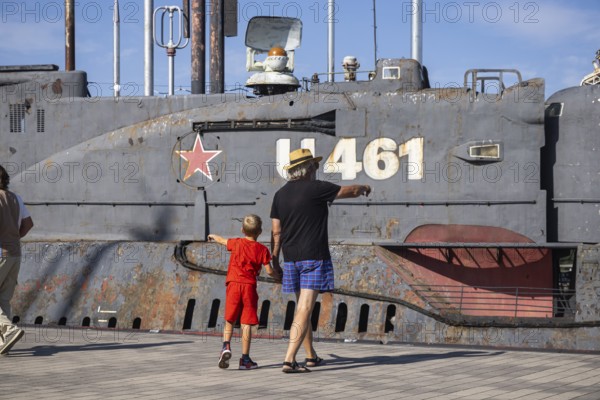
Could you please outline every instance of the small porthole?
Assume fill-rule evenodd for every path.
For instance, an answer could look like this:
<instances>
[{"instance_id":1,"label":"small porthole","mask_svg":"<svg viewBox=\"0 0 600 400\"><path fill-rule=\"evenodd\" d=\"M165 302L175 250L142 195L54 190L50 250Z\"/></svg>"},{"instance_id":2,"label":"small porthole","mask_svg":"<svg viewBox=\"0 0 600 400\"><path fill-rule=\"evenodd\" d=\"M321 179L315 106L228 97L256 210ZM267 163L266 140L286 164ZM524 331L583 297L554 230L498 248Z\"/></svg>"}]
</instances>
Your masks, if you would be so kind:
<instances>
[{"instance_id":1,"label":"small porthole","mask_svg":"<svg viewBox=\"0 0 600 400\"><path fill-rule=\"evenodd\" d=\"M383 70L383 79L387 79L394 80L400 79L400 67L384 67Z\"/></svg>"}]
</instances>

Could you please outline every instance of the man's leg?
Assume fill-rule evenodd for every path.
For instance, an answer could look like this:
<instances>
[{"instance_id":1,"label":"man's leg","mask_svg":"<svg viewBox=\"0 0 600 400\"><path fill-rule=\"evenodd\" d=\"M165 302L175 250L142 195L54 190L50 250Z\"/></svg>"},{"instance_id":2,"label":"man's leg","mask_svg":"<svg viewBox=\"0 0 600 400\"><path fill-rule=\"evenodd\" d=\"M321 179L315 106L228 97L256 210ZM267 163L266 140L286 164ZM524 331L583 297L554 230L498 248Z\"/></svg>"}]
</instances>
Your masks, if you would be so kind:
<instances>
[{"instance_id":1,"label":"man's leg","mask_svg":"<svg viewBox=\"0 0 600 400\"><path fill-rule=\"evenodd\" d=\"M13 324L10 319L11 313L10 300L12 299L17 283L18 275L20 267L20 257L4 257L0 259L0 332L2 335L2 342L0 345L0 355L6 354L24 335L24 331Z\"/></svg>"},{"instance_id":2,"label":"man's leg","mask_svg":"<svg viewBox=\"0 0 600 400\"><path fill-rule=\"evenodd\" d=\"M311 319L312 315L312 308L309 314L308 325L306 333L304 337L303 344L306 354L306 358L316 358L317 356L316 352L313 345L313 332ZM297 293L297 298L297 302L299 302L299 293ZM313 303L313 309L316 302L316 297Z\"/></svg>"},{"instance_id":3,"label":"man's leg","mask_svg":"<svg viewBox=\"0 0 600 400\"><path fill-rule=\"evenodd\" d=\"M300 289L296 311L290 333L288 348L285 358L285 362L294 362L300 346L305 339L309 330L311 330L310 317L319 292L311 289ZM312 343L312 331L309 337Z\"/></svg>"},{"instance_id":4,"label":"man's leg","mask_svg":"<svg viewBox=\"0 0 600 400\"><path fill-rule=\"evenodd\" d=\"M0 257L0 334L4 335L7 329L12 326L10 302L13 296L17 283L20 266L20 257Z\"/></svg>"}]
</instances>

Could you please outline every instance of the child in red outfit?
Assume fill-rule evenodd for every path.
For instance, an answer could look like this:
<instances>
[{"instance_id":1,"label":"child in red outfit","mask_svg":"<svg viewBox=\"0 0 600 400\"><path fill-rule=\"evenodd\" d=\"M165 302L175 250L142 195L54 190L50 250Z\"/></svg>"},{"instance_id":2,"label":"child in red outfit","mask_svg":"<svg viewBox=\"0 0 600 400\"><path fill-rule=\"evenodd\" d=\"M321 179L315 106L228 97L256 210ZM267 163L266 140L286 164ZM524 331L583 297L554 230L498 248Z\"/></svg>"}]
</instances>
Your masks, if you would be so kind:
<instances>
[{"instance_id":1,"label":"child in red outfit","mask_svg":"<svg viewBox=\"0 0 600 400\"><path fill-rule=\"evenodd\" d=\"M210 234L207 239L226 246L231 253L226 280L226 293L224 339L223 346L218 364L220 368L228 368L231 355L230 342L233 331L233 325L239 316L242 329L242 357L240 358L239 369L255 369L259 366L249 358L249 354L251 339L251 327L258 324L257 309L258 299L256 278L260 273L263 265L268 274L277 280L281 278L270 265L271 257L269 250L263 245L256 241L262 230L262 222L259 216L251 214L244 217L241 231L246 238L238 238L226 239L218 235Z\"/></svg>"}]
</instances>

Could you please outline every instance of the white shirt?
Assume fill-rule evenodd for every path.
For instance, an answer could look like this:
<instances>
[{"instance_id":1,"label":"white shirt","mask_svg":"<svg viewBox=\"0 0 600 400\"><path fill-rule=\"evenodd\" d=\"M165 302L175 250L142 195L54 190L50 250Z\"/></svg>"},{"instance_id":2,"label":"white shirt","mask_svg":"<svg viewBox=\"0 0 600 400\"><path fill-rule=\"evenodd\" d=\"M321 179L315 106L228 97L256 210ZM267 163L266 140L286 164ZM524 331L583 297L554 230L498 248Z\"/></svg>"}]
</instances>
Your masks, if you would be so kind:
<instances>
[{"instance_id":1,"label":"white shirt","mask_svg":"<svg viewBox=\"0 0 600 400\"><path fill-rule=\"evenodd\" d=\"M19 207L19 217L18 221L20 226L21 221L31 216L22 199L19 195L13 192L16 196L18 201Z\"/></svg>"}]
</instances>

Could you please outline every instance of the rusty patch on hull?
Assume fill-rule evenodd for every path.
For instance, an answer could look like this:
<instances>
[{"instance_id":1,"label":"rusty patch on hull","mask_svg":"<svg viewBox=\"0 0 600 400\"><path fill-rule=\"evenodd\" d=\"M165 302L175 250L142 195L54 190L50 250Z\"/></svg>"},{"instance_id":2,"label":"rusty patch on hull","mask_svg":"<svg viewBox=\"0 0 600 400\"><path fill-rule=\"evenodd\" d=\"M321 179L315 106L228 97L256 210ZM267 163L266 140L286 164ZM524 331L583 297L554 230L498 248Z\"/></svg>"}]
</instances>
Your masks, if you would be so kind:
<instances>
[{"instance_id":1,"label":"rusty patch on hull","mask_svg":"<svg viewBox=\"0 0 600 400\"><path fill-rule=\"evenodd\" d=\"M226 251L220 255L206 243L196 243L188 250L189 256L216 273L191 270L179 264L173 256L174 244L150 242L114 242L100 243L71 242L67 243L35 243L37 249L54 249L53 253L61 256L41 257L26 249L22 263L20 282L13 300L13 311L22 323L32 324L41 317L44 324L61 324L80 326L87 317L91 327L107 328L103 320L114 318L116 329L157 329L171 331L190 331L220 334L222 330L225 294L224 275L228 261ZM321 295L317 327L314 333L316 339L364 339L389 341L561 349L597 350L600 342L600 320L554 328L546 326L555 319L527 327L513 321L503 325L488 319L488 326L445 322L436 319L435 310L388 265L390 251L373 246L331 245L336 277L336 293ZM284 322L294 315L287 315L287 302L295 302L295 296L282 294L280 285L262 280L258 283L259 299L259 316L264 307L269 306L268 318L257 332L258 336L279 337L288 335ZM586 304L599 300L589 297L595 294L588 290Z\"/></svg>"}]
</instances>

